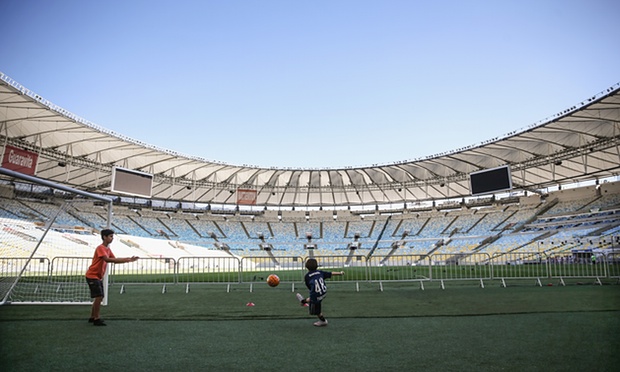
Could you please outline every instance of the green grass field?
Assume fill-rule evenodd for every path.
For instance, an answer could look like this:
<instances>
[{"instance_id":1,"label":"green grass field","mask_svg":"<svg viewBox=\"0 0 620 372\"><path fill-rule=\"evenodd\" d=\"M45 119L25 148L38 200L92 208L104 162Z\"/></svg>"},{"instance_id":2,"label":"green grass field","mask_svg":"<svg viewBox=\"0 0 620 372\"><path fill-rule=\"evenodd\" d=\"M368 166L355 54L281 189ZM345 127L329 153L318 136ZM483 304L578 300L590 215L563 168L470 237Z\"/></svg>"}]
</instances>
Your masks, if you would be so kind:
<instances>
[{"instance_id":1,"label":"green grass field","mask_svg":"<svg viewBox=\"0 0 620 372\"><path fill-rule=\"evenodd\" d=\"M184 285L167 286L164 294L160 285L129 285L121 295L118 284L110 288L110 305L101 310L108 327L95 327L87 323L90 307L77 305L53 305L47 306L9 305L0 307L1 371L101 370L108 371L308 371L322 369L349 371L616 371L620 362L620 286L612 282L601 286L575 282L562 286L535 286L533 281L512 281L506 289L495 281L480 289L475 282L450 282L443 291L436 283L427 283L422 291L416 283L389 283L380 292L378 284L360 283L359 293L354 283L332 283L323 307L330 326L320 329L312 326L314 319L296 301L290 283L271 289L263 283L253 285L232 285L228 293L225 285L192 285L186 294Z\"/></svg>"}]
</instances>

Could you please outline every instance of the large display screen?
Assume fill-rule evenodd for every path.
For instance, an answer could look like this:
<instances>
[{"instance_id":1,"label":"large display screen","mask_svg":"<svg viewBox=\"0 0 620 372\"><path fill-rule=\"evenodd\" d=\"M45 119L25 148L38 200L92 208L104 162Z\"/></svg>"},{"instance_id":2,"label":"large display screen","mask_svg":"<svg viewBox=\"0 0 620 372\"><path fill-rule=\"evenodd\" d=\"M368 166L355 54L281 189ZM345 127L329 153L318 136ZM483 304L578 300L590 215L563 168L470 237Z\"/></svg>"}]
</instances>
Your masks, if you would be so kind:
<instances>
[{"instance_id":1,"label":"large display screen","mask_svg":"<svg viewBox=\"0 0 620 372\"><path fill-rule=\"evenodd\" d=\"M508 190L512 189L512 185L511 174L509 166L503 166L495 168L476 172L470 174L470 191L472 195L488 194L491 193Z\"/></svg>"},{"instance_id":2,"label":"large display screen","mask_svg":"<svg viewBox=\"0 0 620 372\"><path fill-rule=\"evenodd\" d=\"M112 174L112 184L111 189L112 191L141 197L150 198L152 194L153 175L148 173L117 167L114 166Z\"/></svg>"}]
</instances>

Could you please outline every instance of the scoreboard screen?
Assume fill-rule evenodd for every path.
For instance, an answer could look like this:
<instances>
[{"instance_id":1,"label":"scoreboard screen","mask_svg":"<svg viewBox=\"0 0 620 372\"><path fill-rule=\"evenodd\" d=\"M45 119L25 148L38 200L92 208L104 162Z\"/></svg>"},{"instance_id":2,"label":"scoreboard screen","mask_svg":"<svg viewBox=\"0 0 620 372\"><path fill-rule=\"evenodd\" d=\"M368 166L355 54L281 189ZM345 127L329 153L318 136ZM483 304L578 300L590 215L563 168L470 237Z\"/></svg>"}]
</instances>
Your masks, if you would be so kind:
<instances>
[{"instance_id":1,"label":"scoreboard screen","mask_svg":"<svg viewBox=\"0 0 620 372\"><path fill-rule=\"evenodd\" d=\"M511 174L509 166L502 166L496 168L475 172L470 174L470 191L472 195L477 195L493 193L512 189L512 185Z\"/></svg>"},{"instance_id":2,"label":"scoreboard screen","mask_svg":"<svg viewBox=\"0 0 620 372\"><path fill-rule=\"evenodd\" d=\"M141 197L150 198L152 194L153 175L151 174L119 167L113 167L111 191Z\"/></svg>"}]
</instances>

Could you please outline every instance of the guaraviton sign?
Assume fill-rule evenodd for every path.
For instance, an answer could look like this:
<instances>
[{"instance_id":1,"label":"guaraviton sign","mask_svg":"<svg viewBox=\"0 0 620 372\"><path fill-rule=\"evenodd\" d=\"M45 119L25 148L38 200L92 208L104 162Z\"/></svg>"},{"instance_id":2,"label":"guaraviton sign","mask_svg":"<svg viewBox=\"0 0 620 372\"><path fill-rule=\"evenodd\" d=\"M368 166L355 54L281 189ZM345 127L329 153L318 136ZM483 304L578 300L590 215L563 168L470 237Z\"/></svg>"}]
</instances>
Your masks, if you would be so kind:
<instances>
[{"instance_id":1,"label":"guaraviton sign","mask_svg":"<svg viewBox=\"0 0 620 372\"><path fill-rule=\"evenodd\" d=\"M34 175L36 170L38 154L33 152L7 145L4 154L2 161L2 167L21 173L29 175Z\"/></svg>"},{"instance_id":2,"label":"guaraviton sign","mask_svg":"<svg viewBox=\"0 0 620 372\"><path fill-rule=\"evenodd\" d=\"M254 205L256 204L257 192L256 190L248 189L237 189L237 204L242 205Z\"/></svg>"}]
</instances>

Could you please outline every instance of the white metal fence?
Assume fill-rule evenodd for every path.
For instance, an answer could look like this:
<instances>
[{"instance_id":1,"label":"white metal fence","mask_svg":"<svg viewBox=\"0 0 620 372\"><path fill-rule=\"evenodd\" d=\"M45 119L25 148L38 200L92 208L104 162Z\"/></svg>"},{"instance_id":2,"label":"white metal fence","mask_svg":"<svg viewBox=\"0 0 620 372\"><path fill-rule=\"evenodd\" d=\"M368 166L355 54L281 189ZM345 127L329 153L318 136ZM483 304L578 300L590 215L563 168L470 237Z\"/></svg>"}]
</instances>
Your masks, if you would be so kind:
<instances>
[{"instance_id":1,"label":"white metal fence","mask_svg":"<svg viewBox=\"0 0 620 372\"><path fill-rule=\"evenodd\" d=\"M549 254L532 252L489 255L485 253L469 254L400 255L367 257L363 255L316 256L322 270L345 271L346 275L332 278L332 282L375 282L382 283L397 282L418 282L423 289L423 282L440 282L442 289L447 281L478 281L483 287L485 281L499 280L504 287L507 280L532 280L541 285L541 279L556 279L562 285L566 279L590 279L599 284L601 279L614 279L620 283L620 254L601 255L594 260L576 257L568 253ZM137 261L120 265L109 265L109 283L122 289L128 284L161 285L164 291L167 285L182 284L189 290L190 285L217 284L259 284L264 284L268 275L274 273L280 277L281 283L294 285L303 283L306 257L299 256L251 257L219 257L143 258ZM56 257L52 259L35 257L31 259L19 257L0 257L0 286L10 285L25 265L20 282L11 295L13 299L25 297L31 300L38 297L51 297L50 292L66 291L73 301L89 302L89 291L83 276L91 262L91 257Z\"/></svg>"}]
</instances>

